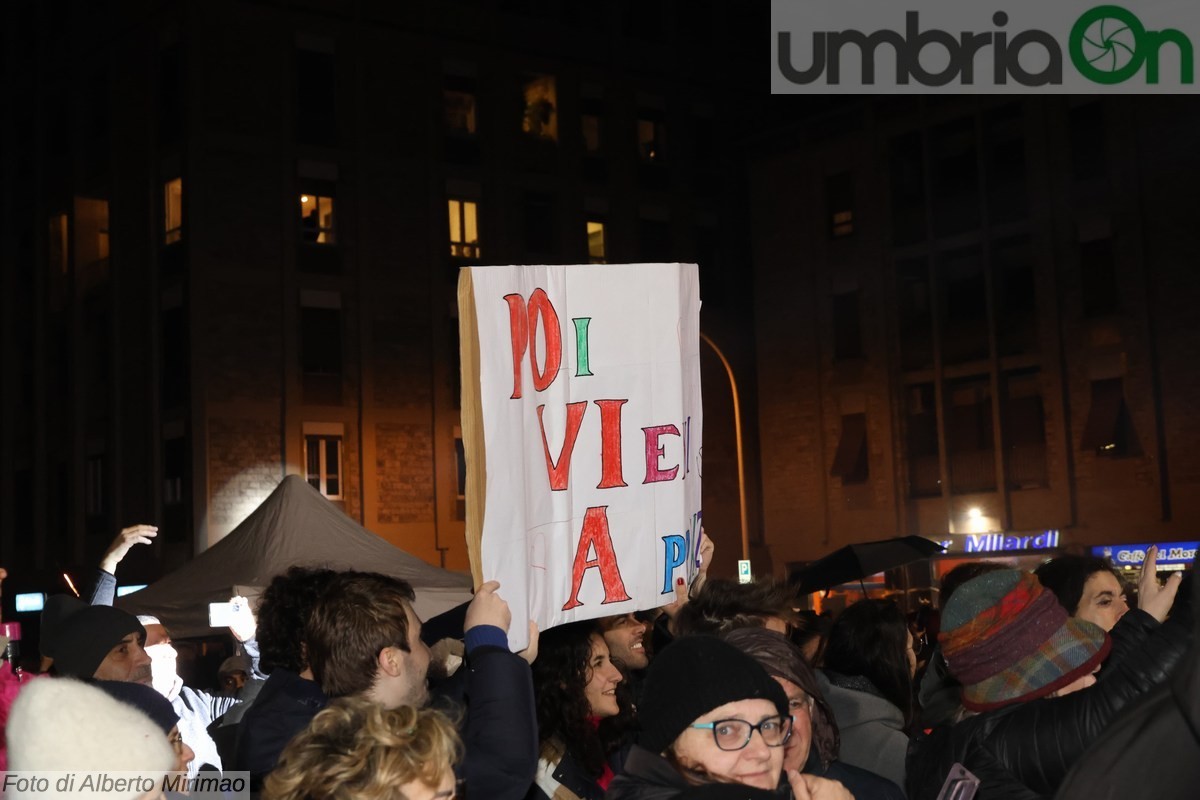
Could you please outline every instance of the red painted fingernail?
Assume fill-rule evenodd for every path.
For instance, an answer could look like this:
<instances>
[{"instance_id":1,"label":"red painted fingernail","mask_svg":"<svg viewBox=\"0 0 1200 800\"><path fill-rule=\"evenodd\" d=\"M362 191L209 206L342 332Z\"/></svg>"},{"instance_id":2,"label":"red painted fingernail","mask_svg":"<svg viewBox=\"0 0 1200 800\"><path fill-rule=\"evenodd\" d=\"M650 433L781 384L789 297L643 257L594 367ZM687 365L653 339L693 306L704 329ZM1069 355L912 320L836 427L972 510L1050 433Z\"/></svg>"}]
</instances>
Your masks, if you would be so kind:
<instances>
[{"instance_id":1,"label":"red painted fingernail","mask_svg":"<svg viewBox=\"0 0 1200 800\"><path fill-rule=\"evenodd\" d=\"M678 577L676 583L677 586L683 586L685 582L684 578L680 577Z\"/></svg>"}]
</instances>

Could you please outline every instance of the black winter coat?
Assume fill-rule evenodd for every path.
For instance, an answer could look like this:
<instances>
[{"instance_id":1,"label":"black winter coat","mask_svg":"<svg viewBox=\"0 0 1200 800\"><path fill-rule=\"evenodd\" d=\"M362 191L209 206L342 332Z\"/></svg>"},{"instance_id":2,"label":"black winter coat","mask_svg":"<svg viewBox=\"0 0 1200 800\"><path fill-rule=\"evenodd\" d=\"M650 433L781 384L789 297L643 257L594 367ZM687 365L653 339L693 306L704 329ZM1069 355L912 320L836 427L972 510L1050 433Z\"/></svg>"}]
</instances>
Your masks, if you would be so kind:
<instances>
[{"instance_id":1,"label":"black winter coat","mask_svg":"<svg viewBox=\"0 0 1200 800\"><path fill-rule=\"evenodd\" d=\"M1058 800L1126 800L1144 795L1149 787L1155 800L1193 800L1200 792L1200 637L1194 636L1190 653L1177 667L1171 679L1122 713L1076 764L1059 790ZM1193 610L1200 601L1200 584L1192 575L1194 590Z\"/></svg>"},{"instance_id":2,"label":"black winter coat","mask_svg":"<svg viewBox=\"0 0 1200 800\"><path fill-rule=\"evenodd\" d=\"M1111 632L1115 649L1095 686L1062 697L1038 699L970 717L951 727L939 729L915 743L908 762L908 797L912 800L934 800L953 764L960 763L982 780L978 797L984 800L1052 797L1074 763L1124 707L1165 681L1192 641L1192 611L1188 604L1161 626L1145 612L1136 609L1125 614Z\"/></svg>"},{"instance_id":3,"label":"black winter coat","mask_svg":"<svg viewBox=\"0 0 1200 800\"><path fill-rule=\"evenodd\" d=\"M538 738L531 671L527 662L504 648L485 645L474 648L468 656L466 665L435 691L435 702L440 705L449 702L465 705L466 711L463 734L464 756L459 768L460 776L466 781L467 797L494 800L522 800L532 784L538 761Z\"/></svg>"}]
</instances>

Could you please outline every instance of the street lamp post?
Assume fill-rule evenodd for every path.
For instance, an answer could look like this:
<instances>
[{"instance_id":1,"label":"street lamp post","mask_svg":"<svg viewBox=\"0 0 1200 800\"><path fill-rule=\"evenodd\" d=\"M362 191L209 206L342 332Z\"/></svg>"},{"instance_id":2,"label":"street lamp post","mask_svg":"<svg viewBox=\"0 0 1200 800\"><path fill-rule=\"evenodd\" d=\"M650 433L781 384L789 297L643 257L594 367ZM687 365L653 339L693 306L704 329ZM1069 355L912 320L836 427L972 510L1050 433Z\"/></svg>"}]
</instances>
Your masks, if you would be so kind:
<instances>
[{"instance_id":1,"label":"street lamp post","mask_svg":"<svg viewBox=\"0 0 1200 800\"><path fill-rule=\"evenodd\" d=\"M700 338L711 347L721 361L728 375L731 387L737 455L739 499L741 528L742 559L746 560L750 559L749 550L749 541L744 469L743 443L741 423L739 394L733 370L730 363L722 351L709 336L700 331Z\"/></svg>"}]
</instances>

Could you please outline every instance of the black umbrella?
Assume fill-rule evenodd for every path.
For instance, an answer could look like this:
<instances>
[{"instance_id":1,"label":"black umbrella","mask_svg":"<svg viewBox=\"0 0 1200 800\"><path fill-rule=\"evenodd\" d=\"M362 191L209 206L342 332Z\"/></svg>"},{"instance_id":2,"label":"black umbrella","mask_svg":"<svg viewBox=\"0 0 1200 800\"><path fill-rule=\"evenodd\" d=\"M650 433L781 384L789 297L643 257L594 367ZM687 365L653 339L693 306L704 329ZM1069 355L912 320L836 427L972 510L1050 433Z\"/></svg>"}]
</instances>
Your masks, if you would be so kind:
<instances>
[{"instance_id":1,"label":"black umbrella","mask_svg":"<svg viewBox=\"0 0 1200 800\"><path fill-rule=\"evenodd\" d=\"M944 551L944 547L932 541L919 536L907 536L845 546L809 565L791 573L789 580L807 594L854 581L860 581L867 576L924 559Z\"/></svg>"}]
</instances>

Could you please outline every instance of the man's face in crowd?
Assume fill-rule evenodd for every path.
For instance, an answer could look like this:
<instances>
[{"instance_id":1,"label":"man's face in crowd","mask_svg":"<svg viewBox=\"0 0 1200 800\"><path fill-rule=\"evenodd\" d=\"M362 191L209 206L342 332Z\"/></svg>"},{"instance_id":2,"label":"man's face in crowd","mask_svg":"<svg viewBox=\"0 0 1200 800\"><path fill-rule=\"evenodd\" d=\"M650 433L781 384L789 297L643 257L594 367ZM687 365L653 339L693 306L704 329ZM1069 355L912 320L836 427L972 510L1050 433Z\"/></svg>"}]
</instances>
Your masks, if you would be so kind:
<instances>
[{"instance_id":1,"label":"man's face in crowd","mask_svg":"<svg viewBox=\"0 0 1200 800\"><path fill-rule=\"evenodd\" d=\"M399 658L402 668L398 681L395 705L388 706L409 705L419 708L428 702L428 686L427 677L431 657L429 649L420 638L421 622L416 616L409 603L405 602L404 606L408 622L408 653L395 647L395 654Z\"/></svg>"},{"instance_id":2,"label":"man's face in crowd","mask_svg":"<svg viewBox=\"0 0 1200 800\"><path fill-rule=\"evenodd\" d=\"M644 648L643 640L647 631L647 626L635 618L633 614L625 614L605 621L603 635L612 659L623 663L627 668L638 670L647 668L649 660Z\"/></svg>"},{"instance_id":3,"label":"man's face in crowd","mask_svg":"<svg viewBox=\"0 0 1200 800\"><path fill-rule=\"evenodd\" d=\"M133 632L126 635L108 654L100 664L93 676L96 679L139 683L148 685L152 683L151 660L142 645L139 633Z\"/></svg>"},{"instance_id":4,"label":"man's face in crowd","mask_svg":"<svg viewBox=\"0 0 1200 800\"><path fill-rule=\"evenodd\" d=\"M177 673L177 651L173 648L170 637L165 627L161 624L151 624L145 625L146 633L145 651L152 661L152 686L161 694L167 696L174 686Z\"/></svg>"}]
</instances>

